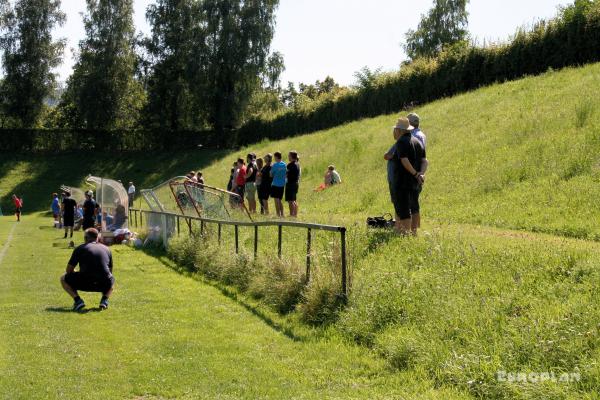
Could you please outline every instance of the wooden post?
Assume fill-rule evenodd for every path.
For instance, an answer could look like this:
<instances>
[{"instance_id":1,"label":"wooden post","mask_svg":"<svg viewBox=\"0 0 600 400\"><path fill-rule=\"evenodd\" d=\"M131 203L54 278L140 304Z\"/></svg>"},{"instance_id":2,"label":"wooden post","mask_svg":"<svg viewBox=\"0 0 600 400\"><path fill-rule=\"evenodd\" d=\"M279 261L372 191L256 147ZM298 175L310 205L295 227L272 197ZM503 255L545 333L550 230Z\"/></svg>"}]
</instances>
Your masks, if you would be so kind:
<instances>
[{"instance_id":1,"label":"wooden post","mask_svg":"<svg viewBox=\"0 0 600 400\"><path fill-rule=\"evenodd\" d=\"M205 227L204 222L205 221L201 220L201 226L200 233L201 231L201 236L204 236L204 229Z\"/></svg>"},{"instance_id":2,"label":"wooden post","mask_svg":"<svg viewBox=\"0 0 600 400\"><path fill-rule=\"evenodd\" d=\"M177 228L177 233L179 237L180 234L180 219L179 215L176 216Z\"/></svg>"},{"instance_id":3,"label":"wooden post","mask_svg":"<svg viewBox=\"0 0 600 400\"><path fill-rule=\"evenodd\" d=\"M219 247L221 245L222 231L222 226L219 222L218 227L218 243Z\"/></svg>"},{"instance_id":4,"label":"wooden post","mask_svg":"<svg viewBox=\"0 0 600 400\"><path fill-rule=\"evenodd\" d=\"M311 255L311 251L312 233L310 228L308 229L307 238L307 245L306 266L306 281L307 283L310 281Z\"/></svg>"},{"instance_id":5,"label":"wooden post","mask_svg":"<svg viewBox=\"0 0 600 400\"><path fill-rule=\"evenodd\" d=\"M281 260L282 256L282 226L280 225L278 225L278 256Z\"/></svg>"},{"instance_id":6,"label":"wooden post","mask_svg":"<svg viewBox=\"0 0 600 400\"><path fill-rule=\"evenodd\" d=\"M235 225L235 248L236 254L239 254L239 229L238 225Z\"/></svg>"},{"instance_id":7,"label":"wooden post","mask_svg":"<svg viewBox=\"0 0 600 400\"><path fill-rule=\"evenodd\" d=\"M341 236L341 252L342 286L342 294L347 301L348 296L347 277L347 268L346 245L346 228L341 228L340 232Z\"/></svg>"},{"instance_id":8,"label":"wooden post","mask_svg":"<svg viewBox=\"0 0 600 400\"><path fill-rule=\"evenodd\" d=\"M258 226L254 226L254 259L258 258L257 257L258 249Z\"/></svg>"}]
</instances>

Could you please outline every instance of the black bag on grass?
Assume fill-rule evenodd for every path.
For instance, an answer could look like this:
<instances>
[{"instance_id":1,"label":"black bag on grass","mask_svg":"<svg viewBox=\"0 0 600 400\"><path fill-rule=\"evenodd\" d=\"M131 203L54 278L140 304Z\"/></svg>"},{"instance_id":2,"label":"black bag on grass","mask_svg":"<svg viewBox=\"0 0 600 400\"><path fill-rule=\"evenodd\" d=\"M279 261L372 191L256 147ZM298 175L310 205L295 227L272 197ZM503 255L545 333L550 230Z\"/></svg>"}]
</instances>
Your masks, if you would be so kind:
<instances>
[{"instance_id":1,"label":"black bag on grass","mask_svg":"<svg viewBox=\"0 0 600 400\"><path fill-rule=\"evenodd\" d=\"M367 219L367 223L368 227L377 228L390 228L394 227L395 221L392 215L388 213L381 216L375 217L368 217Z\"/></svg>"}]
</instances>

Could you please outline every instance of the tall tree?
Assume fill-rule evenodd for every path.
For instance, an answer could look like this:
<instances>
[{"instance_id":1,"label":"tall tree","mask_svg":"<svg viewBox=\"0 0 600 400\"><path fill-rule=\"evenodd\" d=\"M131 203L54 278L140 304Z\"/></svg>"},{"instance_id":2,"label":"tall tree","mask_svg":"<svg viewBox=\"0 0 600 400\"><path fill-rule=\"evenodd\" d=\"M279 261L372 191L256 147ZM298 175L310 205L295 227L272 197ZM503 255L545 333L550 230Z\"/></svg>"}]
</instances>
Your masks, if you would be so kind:
<instances>
[{"instance_id":1,"label":"tall tree","mask_svg":"<svg viewBox=\"0 0 600 400\"><path fill-rule=\"evenodd\" d=\"M199 52L195 58L197 75L196 90L198 97L204 99L209 115L209 122L218 133L238 125L244 109L253 93L260 85L260 74L265 68L274 31L275 21L275 11L279 0L203 0L201 6L202 28L197 31L198 37L197 43Z\"/></svg>"},{"instance_id":2,"label":"tall tree","mask_svg":"<svg viewBox=\"0 0 600 400\"><path fill-rule=\"evenodd\" d=\"M417 30L409 30L405 35L406 41L404 48L408 56L413 60L422 57L434 57L445 47L467 40L468 36L467 26L468 24L468 12L465 10L469 0L434 0L434 6L427 14L422 16L419 24Z\"/></svg>"},{"instance_id":3,"label":"tall tree","mask_svg":"<svg viewBox=\"0 0 600 400\"><path fill-rule=\"evenodd\" d=\"M106 129L129 128L136 124L136 120L143 101L144 96L141 85L134 78L136 59L134 48L136 43L133 20L133 0L87 0L87 13L84 18L86 38L79 43L80 52L72 75L68 81L62 107L71 126L92 129Z\"/></svg>"},{"instance_id":4,"label":"tall tree","mask_svg":"<svg viewBox=\"0 0 600 400\"><path fill-rule=\"evenodd\" d=\"M194 109L195 102L190 87L194 72L191 68L190 59L194 50L194 33L199 24L198 2L193 0L157 0L155 4L150 5L147 10L146 17L152 28L152 36L145 41L145 46L150 56L150 61L153 66L148 82L148 102L146 111L147 119L150 125L174 130L191 127L202 123L202 114Z\"/></svg>"},{"instance_id":5,"label":"tall tree","mask_svg":"<svg viewBox=\"0 0 600 400\"><path fill-rule=\"evenodd\" d=\"M55 74L51 71L61 63L64 46L64 40L53 40L52 31L55 27L63 24L65 20L65 15L60 9L61 0L16 0L13 8L8 0L0 0L1 26L0 46L3 51L3 64L5 75L0 89L2 105L5 117L9 120L9 124L20 127L34 127L43 111L44 101L53 91L56 82Z\"/></svg>"}]
</instances>

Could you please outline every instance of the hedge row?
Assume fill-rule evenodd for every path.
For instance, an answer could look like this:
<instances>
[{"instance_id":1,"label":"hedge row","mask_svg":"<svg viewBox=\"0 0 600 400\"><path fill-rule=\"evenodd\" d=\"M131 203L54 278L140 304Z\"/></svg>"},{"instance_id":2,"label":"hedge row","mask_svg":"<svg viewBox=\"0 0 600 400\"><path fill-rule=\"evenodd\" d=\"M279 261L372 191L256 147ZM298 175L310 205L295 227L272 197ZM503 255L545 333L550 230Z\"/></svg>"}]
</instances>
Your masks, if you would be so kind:
<instances>
[{"instance_id":1,"label":"hedge row","mask_svg":"<svg viewBox=\"0 0 600 400\"><path fill-rule=\"evenodd\" d=\"M211 131L184 131L144 130L95 130L37 129L0 129L0 152L19 152L23 151L36 152L55 152L84 150L121 151L139 151L196 148L200 145L209 148L218 148L229 147L235 144L229 141L232 136L227 134L218 135Z\"/></svg>"},{"instance_id":2,"label":"hedge row","mask_svg":"<svg viewBox=\"0 0 600 400\"><path fill-rule=\"evenodd\" d=\"M396 112L409 107L475 89L482 86L537 74L554 69L600 61L600 0L577 0L575 4L562 11L561 15L552 21L539 23L529 32L519 31L510 44L496 46L455 48L432 60L420 60L401 68L399 72L382 75L372 88L352 92L335 100L324 102L309 112L290 110L270 120L258 119L251 120L238 131L238 145L247 144L265 139L278 139L332 127L358 119Z\"/></svg>"}]
</instances>

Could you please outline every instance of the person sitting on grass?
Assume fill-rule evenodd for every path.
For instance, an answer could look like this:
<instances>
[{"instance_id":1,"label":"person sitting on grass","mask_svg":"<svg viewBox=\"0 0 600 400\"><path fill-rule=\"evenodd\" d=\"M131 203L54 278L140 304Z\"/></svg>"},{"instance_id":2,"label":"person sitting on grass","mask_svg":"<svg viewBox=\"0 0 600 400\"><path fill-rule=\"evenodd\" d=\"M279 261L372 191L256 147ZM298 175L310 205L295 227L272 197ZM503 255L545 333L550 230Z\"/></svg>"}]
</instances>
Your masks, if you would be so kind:
<instances>
[{"instance_id":1,"label":"person sitting on grass","mask_svg":"<svg viewBox=\"0 0 600 400\"><path fill-rule=\"evenodd\" d=\"M324 190L329 187L334 185L339 184L342 182L341 178L339 174L335 169L335 166L331 165L327 167L329 168L325 174L323 183L315 189L315 191L319 192Z\"/></svg>"},{"instance_id":2,"label":"person sitting on grass","mask_svg":"<svg viewBox=\"0 0 600 400\"><path fill-rule=\"evenodd\" d=\"M84 235L85 243L79 246L74 250L70 259L67 265L66 272L60 279L61 284L64 289L74 300L73 311L81 311L85 306L83 299L79 296L78 291L93 292L98 292L102 293L102 297L99 306L101 310L108 308L108 302L113 290L115 280L112 274L113 267L113 263L111 251L104 245L98 242L98 238L99 232L94 228L90 228L86 230ZM79 264L79 272L74 270Z\"/></svg>"}]
</instances>

